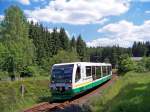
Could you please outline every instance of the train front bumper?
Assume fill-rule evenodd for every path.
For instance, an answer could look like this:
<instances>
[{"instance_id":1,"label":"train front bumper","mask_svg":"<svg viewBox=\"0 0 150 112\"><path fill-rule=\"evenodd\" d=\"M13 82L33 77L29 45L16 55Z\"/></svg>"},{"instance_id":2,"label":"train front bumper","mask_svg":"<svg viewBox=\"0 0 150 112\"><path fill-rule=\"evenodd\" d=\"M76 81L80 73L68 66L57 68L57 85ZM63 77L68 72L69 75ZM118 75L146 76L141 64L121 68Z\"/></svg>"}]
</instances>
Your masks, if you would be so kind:
<instances>
[{"instance_id":1,"label":"train front bumper","mask_svg":"<svg viewBox=\"0 0 150 112\"><path fill-rule=\"evenodd\" d=\"M74 95L75 97L75 95L72 89L69 90L65 91L63 91L51 90L52 94L52 100L64 100L71 99Z\"/></svg>"}]
</instances>

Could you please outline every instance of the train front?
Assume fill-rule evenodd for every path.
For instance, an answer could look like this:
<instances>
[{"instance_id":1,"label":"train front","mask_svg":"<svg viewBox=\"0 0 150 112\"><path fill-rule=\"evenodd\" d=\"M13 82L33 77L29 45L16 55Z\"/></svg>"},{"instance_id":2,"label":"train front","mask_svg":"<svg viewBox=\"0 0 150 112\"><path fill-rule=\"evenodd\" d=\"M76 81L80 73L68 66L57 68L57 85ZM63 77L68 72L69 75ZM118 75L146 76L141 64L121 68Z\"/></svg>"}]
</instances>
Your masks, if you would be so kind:
<instances>
[{"instance_id":1,"label":"train front","mask_svg":"<svg viewBox=\"0 0 150 112\"><path fill-rule=\"evenodd\" d=\"M52 99L55 100L64 100L69 99L73 97L72 84L72 80L73 72L74 64L69 64L65 65L55 65L52 67L51 78L51 82L50 87L52 95Z\"/></svg>"}]
</instances>

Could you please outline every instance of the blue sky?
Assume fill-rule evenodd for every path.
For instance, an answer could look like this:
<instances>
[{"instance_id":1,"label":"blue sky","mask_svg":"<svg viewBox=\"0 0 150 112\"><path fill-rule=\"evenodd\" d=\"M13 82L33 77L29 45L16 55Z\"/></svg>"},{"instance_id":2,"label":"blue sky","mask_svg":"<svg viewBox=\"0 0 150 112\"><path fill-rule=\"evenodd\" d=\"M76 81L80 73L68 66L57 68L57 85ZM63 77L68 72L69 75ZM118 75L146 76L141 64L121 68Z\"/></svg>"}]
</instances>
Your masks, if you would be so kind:
<instances>
[{"instance_id":1,"label":"blue sky","mask_svg":"<svg viewBox=\"0 0 150 112\"><path fill-rule=\"evenodd\" d=\"M4 10L8 7L13 4L18 5L24 12L29 21L33 20L33 21L41 23L48 28L50 32L53 27L61 28L59 27L65 27L66 31L70 38L74 35L77 36L81 34L83 38L86 42L88 46L107 46L118 45L122 47L131 47L134 41L150 41L150 0L0 0L0 19L2 19L4 15Z\"/></svg>"}]
</instances>

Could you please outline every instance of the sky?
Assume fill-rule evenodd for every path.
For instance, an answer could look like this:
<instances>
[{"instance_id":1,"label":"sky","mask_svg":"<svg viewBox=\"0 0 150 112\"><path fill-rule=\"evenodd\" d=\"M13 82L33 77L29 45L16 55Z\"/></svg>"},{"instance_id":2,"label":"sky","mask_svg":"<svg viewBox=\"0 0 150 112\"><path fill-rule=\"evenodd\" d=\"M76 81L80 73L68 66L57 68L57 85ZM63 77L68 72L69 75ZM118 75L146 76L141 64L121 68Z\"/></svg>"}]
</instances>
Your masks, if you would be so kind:
<instances>
[{"instance_id":1,"label":"sky","mask_svg":"<svg viewBox=\"0 0 150 112\"><path fill-rule=\"evenodd\" d=\"M131 47L134 41L139 41L143 42L150 41L150 0L0 0L0 20L3 20L4 16L4 11L11 5L18 5L23 11L28 21L40 22L52 32L52 28L56 27L59 29L62 27L64 27L69 38L72 38L73 34L76 38L80 34L81 34L88 47L89 46L95 47L100 46L109 46L118 45L122 47Z\"/></svg>"}]
</instances>

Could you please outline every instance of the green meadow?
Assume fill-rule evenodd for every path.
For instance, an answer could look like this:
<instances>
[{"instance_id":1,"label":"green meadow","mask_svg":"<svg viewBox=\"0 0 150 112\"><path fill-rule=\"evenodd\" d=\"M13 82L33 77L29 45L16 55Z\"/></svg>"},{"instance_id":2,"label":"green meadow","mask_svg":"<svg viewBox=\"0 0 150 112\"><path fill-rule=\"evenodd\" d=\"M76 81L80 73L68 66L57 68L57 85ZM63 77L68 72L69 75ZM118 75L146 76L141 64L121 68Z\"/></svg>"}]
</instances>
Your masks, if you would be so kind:
<instances>
[{"instance_id":1,"label":"green meadow","mask_svg":"<svg viewBox=\"0 0 150 112\"><path fill-rule=\"evenodd\" d=\"M103 91L101 95L97 96L93 99L91 100L90 107L92 112L149 112L150 108L150 72L144 73L129 72L124 75L125 76L120 76L111 86Z\"/></svg>"}]
</instances>

